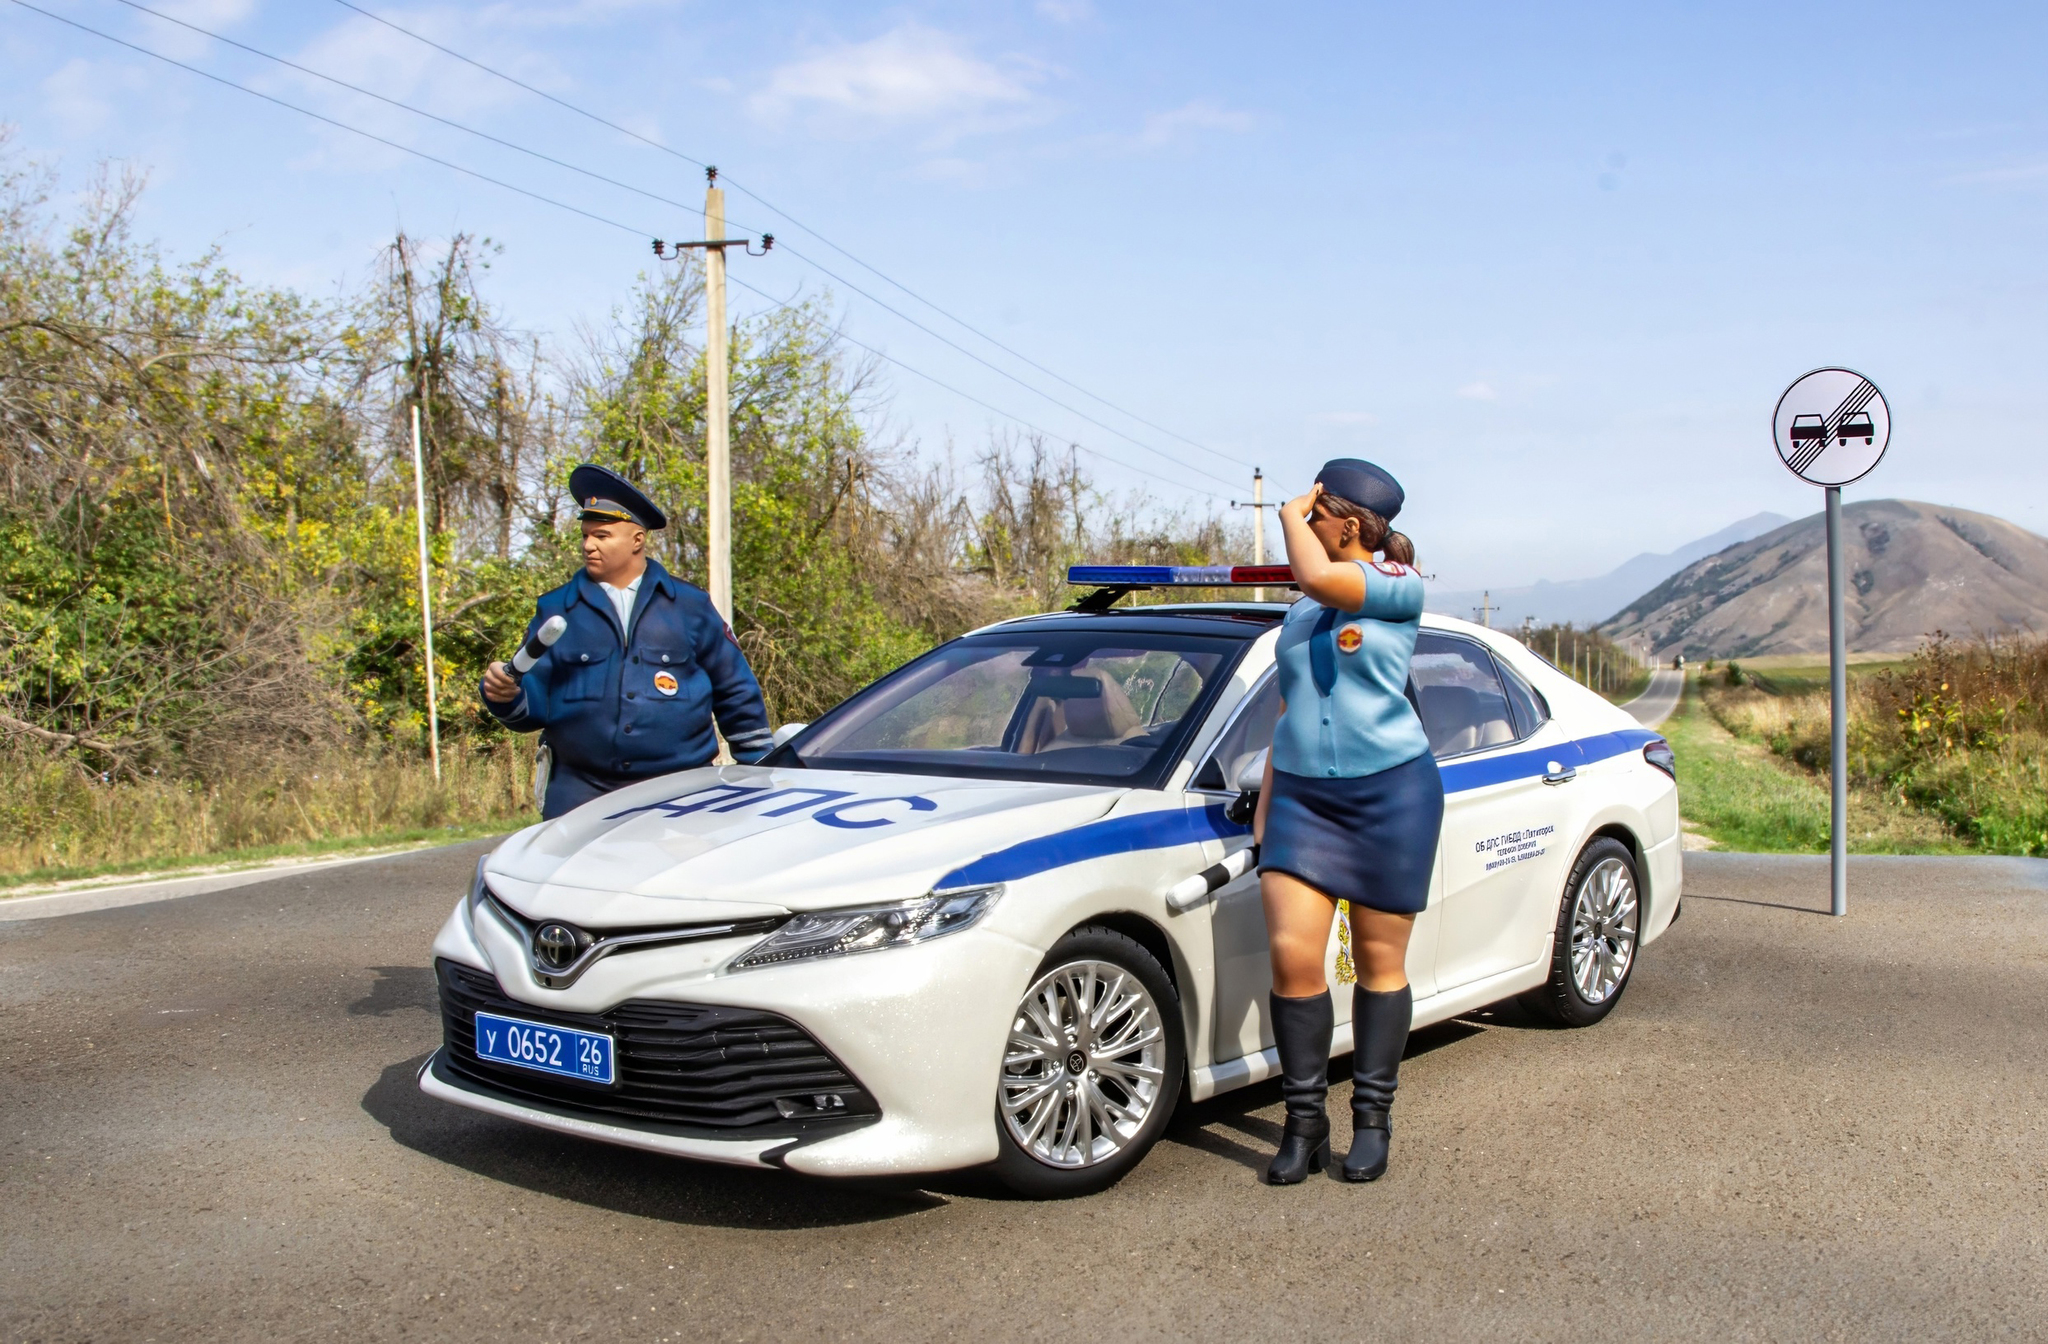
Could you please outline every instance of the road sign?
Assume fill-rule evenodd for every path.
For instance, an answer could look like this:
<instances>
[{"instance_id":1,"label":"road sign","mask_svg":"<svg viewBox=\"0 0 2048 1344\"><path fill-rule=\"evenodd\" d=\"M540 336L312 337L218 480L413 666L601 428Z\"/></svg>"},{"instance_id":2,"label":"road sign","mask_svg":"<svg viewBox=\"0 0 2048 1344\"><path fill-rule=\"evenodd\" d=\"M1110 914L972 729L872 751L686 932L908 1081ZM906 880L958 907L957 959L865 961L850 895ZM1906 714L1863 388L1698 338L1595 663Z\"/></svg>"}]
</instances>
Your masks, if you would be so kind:
<instances>
[{"instance_id":1,"label":"road sign","mask_svg":"<svg viewBox=\"0 0 2048 1344\"><path fill-rule=\"evenodd\" d=\"M1781 397L1774 416L1774 440L1783 465L1809 483L1833 488L1854 481L1871 471L1883 457L1888 443L1890 423L1888 407L1878 387L1859 373L1841 368L1822 368L1803 375Z\"/></svg>"}]
</instances>

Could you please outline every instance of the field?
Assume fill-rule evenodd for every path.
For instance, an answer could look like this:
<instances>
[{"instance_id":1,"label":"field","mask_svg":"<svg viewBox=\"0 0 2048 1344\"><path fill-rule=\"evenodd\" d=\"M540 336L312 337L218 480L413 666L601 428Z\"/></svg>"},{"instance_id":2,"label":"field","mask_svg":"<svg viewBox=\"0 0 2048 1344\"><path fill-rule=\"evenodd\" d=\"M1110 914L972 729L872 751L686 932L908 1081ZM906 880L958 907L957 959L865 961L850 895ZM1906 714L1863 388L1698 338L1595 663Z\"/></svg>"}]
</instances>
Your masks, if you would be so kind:
<instances>
[{"instance_id":1,"label":"field","mask_svg":"<svg viewBox=\"0 0 2048 1344\"><path fill-rule=\"evenodd\" d=\"M1690 832L1717 848L1762 853L1820 853L1829 846L1829 797L1826 779L1775 756L1766 746L1737 738L1709 712L1697 685L1690 680L1680 709L1661 727L1677 756L1682 814ZM1937 820L1894 801L1882 791L1851 785L1848 848L1857 853L1961 853L1970 849Z\"/></svg>"},{"instance_id":2,"label":"field","mask_svg":"<svg viewBox=\"0 0 2048 1344\"><path fill-rule=\"evenodd\" d=\"M1849 683L1849 767L1852 798L1867 799L1868 820L1915 815L1921 823L1912 828L1897 820L1872 827L1879 836L1919 833L1926 824L1939 828L1952 844L1983 853L2048 855L2048 775L2042 762L2048 745L2048 643L2036 640L1960 643L1938 636L1908 658L1852 658ZM1760 753L1824 791L1829 763L1829 714L1826 665L1810 659L1775 659L1701 667L1694 680L1703 707L1732 743Z\"/></svg>"}]
</instances>

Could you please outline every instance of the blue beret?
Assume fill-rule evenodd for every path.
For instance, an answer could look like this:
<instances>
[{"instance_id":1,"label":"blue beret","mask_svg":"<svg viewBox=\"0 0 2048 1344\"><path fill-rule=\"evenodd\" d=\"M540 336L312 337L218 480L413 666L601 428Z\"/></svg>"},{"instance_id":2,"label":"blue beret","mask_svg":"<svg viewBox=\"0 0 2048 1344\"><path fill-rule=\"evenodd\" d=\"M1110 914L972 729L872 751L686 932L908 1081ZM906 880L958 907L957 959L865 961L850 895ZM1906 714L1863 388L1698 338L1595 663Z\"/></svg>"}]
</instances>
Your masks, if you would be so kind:
<instances>
[{"instance_id":1,"label":"blue beret","mask_svg":"<svg viewBox=\"0 0 2048 1344\"><path fill-rule=\"evenodd\" d=\"M650 531L666 528L666 515L640 490L617 473L600 465L585 463L575 468L570 475L570 491L580 507L580 518L586 521L631 521Z\"/></svg>"},{"instance_id":2,"label":"blue beret","mask_svg":"<svg viewBox=\"0 0 2048 1344\"><path fill-rule=\"evenodd\" d=\"M1327 461L1316 479L1329 493L1370 510L1389 522L1399 513L1405 498L1404 492L1397 481L1382 468L1363 460L1346 458Z\"/></svg>"}]
</instances>

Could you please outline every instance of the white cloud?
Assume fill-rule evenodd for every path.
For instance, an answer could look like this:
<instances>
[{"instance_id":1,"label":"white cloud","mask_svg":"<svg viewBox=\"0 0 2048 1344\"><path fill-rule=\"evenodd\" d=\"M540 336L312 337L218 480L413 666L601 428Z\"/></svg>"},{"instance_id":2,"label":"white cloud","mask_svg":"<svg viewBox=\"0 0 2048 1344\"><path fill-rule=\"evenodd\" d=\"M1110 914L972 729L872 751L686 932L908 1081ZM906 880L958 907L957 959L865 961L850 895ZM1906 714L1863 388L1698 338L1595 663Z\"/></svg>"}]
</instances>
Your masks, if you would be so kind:
<instances>
[{"instance_id":1,"label":"white cloud","mask_svg":"<svg viewBox=\"0 0 2048 1344\"><path fill-rule=\"evenodd\" d=\"M1455 393L1457 397L1469 400L1491 402L1498 400L1498 393L1491 385L1483 381L1474 381L1458 388Z\"/></svg>"},{"instance_id":2,"label":"white cloud","mask_svg":"<svg viewBox=\"0 0 2048 1344\"><path fill-rule=\"evenodd\" d=\"M232 28L255 10L254 0L160 0L152 6L171 18L217 32ZM207 54L213 45L211 39L186 27L148 15L139 15L137 20L151 48L175 57L188 60Z\"/></svg>"},{"instance_id":3,"label":"white cloud","mask_svg":"<svg viewBox=\"0 0 2048 1344\"><path fill-rule=\"evenodd\" d=\"M1093 18L1095 11L1091 0L1038 0L1034 8L1039 15L1053 22L1068 25L1080 23Z\"/></svg>"},{"instance_id":4,"label":"white cloud","mask_svg":"<svg viewBox=\"0 0 2048 1344\"><path fill-rule=\"evenodd\" d=\"M953 36L910 22L867 42L839 46L778 67L749 102L755 113L772 119L802 109L829 110L872 122L900 122L979 114L1022 107L1032 100L1027 71L1013 61L1008 69L977 57Z\"/></svg>"},{"instance_id":5,"label":"white cloud","mask_svg":"<svg viewBox=\"0 0 2048 1344\"><path fill-rule=\"evenodd\" d=\"M47 76L41 83L45 110L72 136L90 136L107 126L117 116L116 95L143 93L150 83L145 71L123 64L100 64L75 57Z\"/></svg>"},{"instance_id":6,"label":"white cloud","mask_svg":"<svg viewBox=\"0 0 2048 1344\"><path fill-rule=\"evenodd\" d=\"M1141 149L1161 148L1206 131L1242 133L1251 129L1255 120L1250 114L1228 110L1210 101L1197 99L1172 110L1150 114L1132 143L1133 147Z\"/></svg>"}]
</instances>

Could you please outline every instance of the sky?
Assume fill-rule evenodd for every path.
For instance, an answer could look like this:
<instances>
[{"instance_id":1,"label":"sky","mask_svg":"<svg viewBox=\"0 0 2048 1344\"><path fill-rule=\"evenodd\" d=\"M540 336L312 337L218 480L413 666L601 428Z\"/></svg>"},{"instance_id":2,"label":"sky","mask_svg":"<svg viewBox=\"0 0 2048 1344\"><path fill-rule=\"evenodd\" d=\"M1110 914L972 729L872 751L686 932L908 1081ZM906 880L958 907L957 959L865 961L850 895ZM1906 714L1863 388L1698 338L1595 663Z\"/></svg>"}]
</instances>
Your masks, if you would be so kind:
<instances>
[{"instance_id":1,"label":"sky","mask_svg":"<svg viewBox=\"0 0 2048 1344\"><path fill-rule=\"evenodd\" d=\"M563 339L615 309L654 263L647 239L700 237L704 162L720 166L735 231L779 236L768 257L733 257L736 313L798 296L829 297L849 336L889 356L882 430L962 460L1008 429L1075 444L1099 485L1200 512L1249 497L1251 467L1264 468L1268 500L1304 489L1325 458L1360 455L1388 467L1409 491L1401 522L1436 581L1460 589L1597 575L1641 551L1667 551L1761 509L1804 517L1822 498L1778 463L1769 430L1778 394L1809 368L1850 366L1884 390L1895 430L1886 460L1844 498L1904 497L1980 510L2048 534L2043 369L2048 366L2048 7L1986 4L1118 4L1097 0L903 4L578 0L362 7L676 152L650 147L418 42L335 0L144 0L157 11L673 202L610 186L281 67L113 0L33 0L41 9L558 203L549 204L349 133L0 0L0 110L17 156L51 166L71 191L107 160L148 172L138 229L178 257L216 246L245 278L331 296L362 282L392 233L485 235L502 245L486 285L513 323Z\"/></svg>"}]
</instances>

